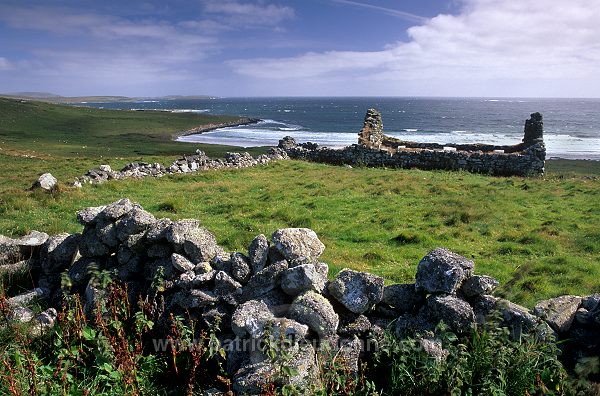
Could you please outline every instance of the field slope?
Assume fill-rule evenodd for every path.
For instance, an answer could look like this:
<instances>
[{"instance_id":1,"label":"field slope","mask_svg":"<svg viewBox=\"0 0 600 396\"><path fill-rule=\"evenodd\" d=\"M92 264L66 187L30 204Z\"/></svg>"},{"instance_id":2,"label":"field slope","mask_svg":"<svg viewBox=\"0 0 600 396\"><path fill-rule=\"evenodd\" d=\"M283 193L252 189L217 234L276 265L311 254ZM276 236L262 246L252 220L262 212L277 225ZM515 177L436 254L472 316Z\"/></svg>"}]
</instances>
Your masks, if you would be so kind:
<instances>
[{"instance_id":1,"label":"field slope","mask_svg":"<svg viewBox=\"0 0 600 396\"><path fill-rule=\"evenodd\" d=\"M477 272L497 277L503 283L499 293L530 307L536 300L565 293L586 294L600 291L600 186L598 162L548 162L549 173L543 178L491 177L460 172L349 168L285 160L268 166L237 170L214 171L144 180L113 181L99 186L85 186L80 190L63 187L56 195L26 191L39 173L51 172L64 182L101 163L107 163L116 168L128 161L139 159L168 163L181 153L190 153L198 146L169 142L170 134L199 124L197 116L125 112L107 112L34 103L7 103L0 100L3 110L0 114L1 151L0 158L0 233L15 236L37 229L50 233L81 231L75 220L75 212L82 207L101 205L126 197L138 202L158 217L197 218L230 250L242 250L259 232L268 235L280 227L310 227L316 231L327 247L323 259L332 266L332 275L345 266L381 274L390 282L411 282L419 259L436 246L446 247L475 260ZM210 148L216 156L227 149L219 146ZM82 156L78 146L94 146ZM65 131L81 131L68 136Z\"/></svg>"}]
</instances>

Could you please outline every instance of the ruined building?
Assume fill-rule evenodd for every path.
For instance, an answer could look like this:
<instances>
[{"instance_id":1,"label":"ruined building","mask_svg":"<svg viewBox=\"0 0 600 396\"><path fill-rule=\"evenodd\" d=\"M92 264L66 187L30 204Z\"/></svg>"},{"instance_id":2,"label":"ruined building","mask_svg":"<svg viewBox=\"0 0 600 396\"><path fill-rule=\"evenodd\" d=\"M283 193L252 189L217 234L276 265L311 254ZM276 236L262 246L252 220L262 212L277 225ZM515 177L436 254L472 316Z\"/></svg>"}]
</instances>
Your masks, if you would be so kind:
<instances>
[{"instance_id":1,"label":"ruined building","mask_svg":"<svg viewBox=\"0 0 600 396\"><path fill-rule=\"evenodd\" d=\"M476 173L509 176L513 175L526 176L543 174L546 153L543 138L543 122L541 113L533 113L525 125L523 142L516 145L460 144L421 143L401 140L384 134L381 114L375 109L368 109L363 126L359 134L358 143L341 149L321 147L313 143L297 144L293 138L286 137L280 141L279 147L283 149L293 158L325 163L406 168L454 170L463 170Z\"/></svg>"}]
</instances>

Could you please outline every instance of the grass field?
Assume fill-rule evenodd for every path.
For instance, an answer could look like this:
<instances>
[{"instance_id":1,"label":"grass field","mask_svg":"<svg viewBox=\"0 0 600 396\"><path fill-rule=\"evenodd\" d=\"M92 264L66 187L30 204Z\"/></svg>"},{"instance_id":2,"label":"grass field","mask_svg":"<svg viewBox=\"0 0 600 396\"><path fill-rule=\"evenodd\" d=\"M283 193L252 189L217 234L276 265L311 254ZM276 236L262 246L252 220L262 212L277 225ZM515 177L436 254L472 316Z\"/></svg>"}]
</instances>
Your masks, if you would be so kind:
<instances>
[{"instance_id":1,"label":"grass field","mask_svg":"<svg viewBox=\"0 0 600 396\"><path fill-rule=\"evenodd\" d=\"M168 141L172 134L198 124L199 119L184 115L115 112L0 100L0 233L16 236L33 229L52 233L82 230L75 220L75 212L82 207L105 204L127 196L159 217L200 219L227 249L243 251L256 234L269 234L280 227L308 227L315 230L327 247L322 259L331 265L333 275L344 266L381 274L390 282L412 281L418 261L430 250L439 246L446 247L475 260L477 272L497 277L502 283L500 294L530 307L536 300L565 293L587 294L600 291L600 167L596 161L549 161L545 178L491 177L458 172L349 168L284 160L267 166L238 170L211 171L190 175L169 176L158 179L115 181L78 190L64 187L54 195L26 191L38 174L50 171L63 182L82 174L90 168L105 162L116 168L127 162L141 159L169 163L180 154L193 152L198 146ZM208 152L217 156L232 148L213 146ZM86 152L76 151L78 146L89 146ZM170 212L161 211L160 207L171 207Z\"/></svg>"}]
</instances>

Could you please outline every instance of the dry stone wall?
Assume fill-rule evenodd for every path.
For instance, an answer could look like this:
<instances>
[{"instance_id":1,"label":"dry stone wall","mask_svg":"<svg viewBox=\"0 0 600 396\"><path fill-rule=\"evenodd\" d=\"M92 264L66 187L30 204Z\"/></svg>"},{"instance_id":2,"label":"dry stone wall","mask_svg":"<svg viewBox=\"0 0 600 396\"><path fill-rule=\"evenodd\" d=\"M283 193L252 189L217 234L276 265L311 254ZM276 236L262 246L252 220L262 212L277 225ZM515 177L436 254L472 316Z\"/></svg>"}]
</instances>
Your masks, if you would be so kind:
<instances>
[{"instance_id":1,"label":"dry stone wall","mask_svg":"<svg viewBox=\"0 0 600 396\"><path fill-rule=\"evenodd\" d=\"M539 302L532 311L492 295L499 282L490 277L476 274L474 262L442 247L431 251L417 264L415 280L411 283L384 285L384 278L346 268L330 279L329 267L320 259L325 247L314 231L304 228L276 229L270 238L259 234L244 252L229 252L219 245L216 236L193 219L173 221L167 218L159 219L126 198L105 206L85 208L76 214L83 227L81 233L52 235L36 232L19 239L0 237L0 270L17 265L30 272L35 287L30 291L7 299L11 320L31 323L36 335L53 327L65 283L63 273L70 279L70 292L80 294L86 312L91 313L96 302L101 301L105 293L92 278L92 271L105 270L112 272L114 278L126 283L131 301L154 300L157 332L167 334L170 314L194 317L204 329L220 323L219 338L228 349L227 368L237 394L250 395L259 394L279 364L267 358L258 346L267 334L288 340L292 358L285 363L296 371L287 381L305 389L318 384L318 368L315 358L326 345L351 372L356 372L361 361L388 329L399 337L418 337L425 350L438 358L445 356L434 332L441 320L456 334L468 334L472 327L485 322L493 312L515 337L524 332L535 332L542 338L553 336L567 340L571 358L600 354L600 295L559 297ZM44 298L51 307L36 316L29 305L34 298Z\"/></svg>"}]
</instances>

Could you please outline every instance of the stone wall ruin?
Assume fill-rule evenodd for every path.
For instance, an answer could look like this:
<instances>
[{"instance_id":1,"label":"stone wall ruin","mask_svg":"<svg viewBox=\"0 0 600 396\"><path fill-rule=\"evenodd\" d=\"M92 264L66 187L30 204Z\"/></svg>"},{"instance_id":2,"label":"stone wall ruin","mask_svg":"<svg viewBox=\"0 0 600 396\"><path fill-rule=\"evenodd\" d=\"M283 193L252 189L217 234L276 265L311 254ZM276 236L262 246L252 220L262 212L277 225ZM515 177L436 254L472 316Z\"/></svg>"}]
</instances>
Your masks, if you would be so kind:
<instances>
[{"instance_id":1,"label":"stone wall ruin","mask_svg":"<svg viewBox=\"0 0 600 396\"><path fill-rule=\"evenodd\" d=\"M543 138L543 122L541 113L531 113L531 119L526 121L523 142L517 145L457 144L421 143L401 140L384 134L381 113L374 109L369 109L366 114L363 127L359 133L358 144L339 149L320 147L313 143L297 144L293 138L286 137L280 141L279 148L284 149L291 158L333 164L357 165L378 167L453 170L464 170L469 172L502 176L526 176L543 175L546 153Z\"/></svg>"}]
</instances>

